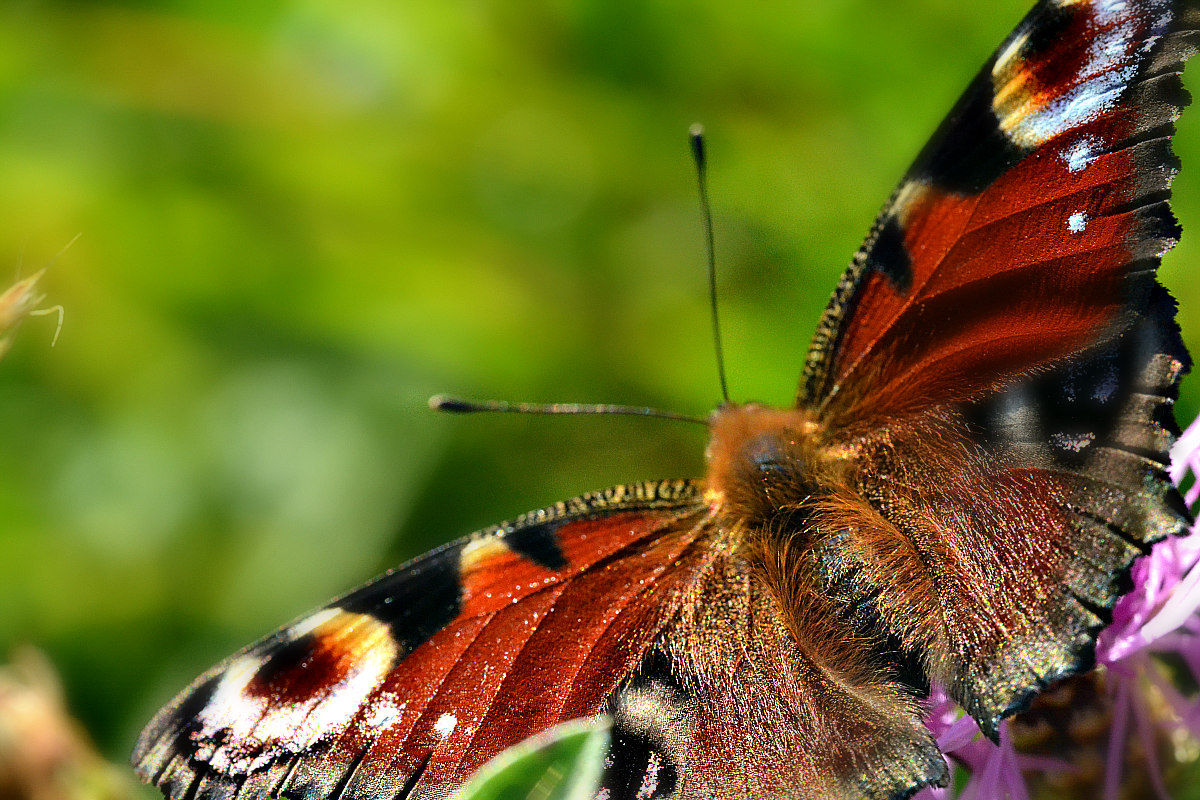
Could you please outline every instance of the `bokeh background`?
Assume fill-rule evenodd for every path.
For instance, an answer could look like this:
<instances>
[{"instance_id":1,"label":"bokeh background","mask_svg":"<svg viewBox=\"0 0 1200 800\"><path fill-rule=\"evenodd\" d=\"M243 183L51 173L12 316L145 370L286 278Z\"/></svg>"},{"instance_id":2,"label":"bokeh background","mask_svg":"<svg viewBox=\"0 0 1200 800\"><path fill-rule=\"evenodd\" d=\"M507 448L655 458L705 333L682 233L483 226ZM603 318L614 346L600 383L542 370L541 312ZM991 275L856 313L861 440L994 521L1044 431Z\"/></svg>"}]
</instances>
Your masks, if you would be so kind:
<instances>
[{"instance_id":1,"label":"bokeh background","mask_svg":"<svg viewBox=\"0 0 1200 800\"><path fill-rule=\"evenodd\" d=\"M729 377L734 398L788 402L819 310L892 186L978 66L1025 11L1029 0L832 0L731 3L720 0L442 0L46 2L13 0L0 5L0 267L14 279L47 265L46 302L66 308L56 347L53 317L27 321L0 370L0 655L21 642L40 646L62 673L69 704L108 758L123 762L142 723L201 669L281 623L434 544L569 495L626 481L700 473L704 430L657 420L437 416L424 405L433 392L511 399L629 402L703 414L717 402L695 185L684 134L693 121L707 123ZM1184 164L1174 206L1189 233L1166 261L1162 278L1180 300L1185 339L1200 352L1200 111L1184 118L1176 145ZM1185 384L1181 418L1200 411L1196 379Z\"/></svg>"}]
</instances>

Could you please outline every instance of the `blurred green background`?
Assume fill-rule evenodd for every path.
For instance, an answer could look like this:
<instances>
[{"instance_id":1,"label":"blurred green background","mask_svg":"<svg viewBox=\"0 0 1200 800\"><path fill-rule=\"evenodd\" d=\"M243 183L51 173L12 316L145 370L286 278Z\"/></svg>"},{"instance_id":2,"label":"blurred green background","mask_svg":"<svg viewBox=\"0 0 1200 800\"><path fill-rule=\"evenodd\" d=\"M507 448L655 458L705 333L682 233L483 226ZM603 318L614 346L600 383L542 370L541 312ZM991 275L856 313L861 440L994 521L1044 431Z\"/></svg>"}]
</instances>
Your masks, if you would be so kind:
<instances>
[{"instance_id":1,"label":"blurred green background","mask_svg":"<svg viewBox=\"0 0 1200 800\"><path fill-rule=\"evenodd\" d=\"M78 234L44 279L48 300L67 309L60 341L52 349L53 319L27 321L0 374L0 650L24 641L43 647L63 672L70 702L108 757L123 761L141 724L201 669L279 624L432 545L567 496L621 482L700 473L705 432L673 423L627 419L457 418L429 413L425 398L439 390L474 397L645 403L702 415L719 400L711 349L698 212L685 135L690 122L707 123L727 354L734 398L788 402L819 310L893 184L978 66L1025 11L1029 0L994 0L985 11L959 0L763 0L749 5L708 0L347 0L343 2L12 2L0 4L0 260L13 279L45 265ZM1181 123L1176 211L1190 232L1163 268L1194 352L1200 339L1200 111ZM1184 385L1183 419L1200 409L1196 380Z\"/></svg>"}]
</instances>

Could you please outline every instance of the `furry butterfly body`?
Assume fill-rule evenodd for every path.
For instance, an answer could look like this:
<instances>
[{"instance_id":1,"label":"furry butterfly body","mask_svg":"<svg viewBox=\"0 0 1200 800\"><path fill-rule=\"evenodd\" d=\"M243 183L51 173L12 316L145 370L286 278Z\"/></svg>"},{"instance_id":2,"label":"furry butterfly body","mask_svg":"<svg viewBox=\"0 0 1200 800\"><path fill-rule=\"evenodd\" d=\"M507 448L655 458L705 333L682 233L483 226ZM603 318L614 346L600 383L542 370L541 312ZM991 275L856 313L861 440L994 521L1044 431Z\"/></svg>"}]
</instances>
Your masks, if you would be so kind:
<instances>
[{"instance_id":1,"label":"furry butterfly body","mask_svg":"<svg viewBox=\"0 0 1200 800\"><path fill-rule=\"evenodd\" d=\"M253 645L204 674L149 723L133 756L138 770L172 798L439 798L499 750L565 719L608 711L615 719L603 790L605 798L893 798L946 781L946 765L921 721L917 701L931 680L942 684L988 734L1051 683L1090 667L1096 640L1138 554L1187 525L1187 513L1163 471L1176 428L1171 407L1189 360L1155 268L1179 235L1166 203L1176 166L1168 143L1185 96L1178 75L1197 38L1194 6L1170 0L1042 0L991 58L904 178L835 291L810 349L795 408L727 404L712 414L707 473L702 480L638 484L587 495L469 536L409 563Z\"/></svg>"}]
</instances>

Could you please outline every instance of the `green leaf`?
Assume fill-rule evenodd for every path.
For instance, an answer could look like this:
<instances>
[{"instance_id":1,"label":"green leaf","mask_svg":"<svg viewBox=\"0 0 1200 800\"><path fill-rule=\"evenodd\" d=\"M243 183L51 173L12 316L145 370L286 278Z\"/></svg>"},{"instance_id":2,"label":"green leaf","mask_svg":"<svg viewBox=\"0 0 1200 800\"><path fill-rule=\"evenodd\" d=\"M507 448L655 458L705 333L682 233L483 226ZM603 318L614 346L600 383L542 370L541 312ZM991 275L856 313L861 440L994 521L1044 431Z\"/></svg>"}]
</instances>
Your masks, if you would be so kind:
<instances>
[{"instance_id":1,"label":"green leaf","mask_svg":"<svg viewBox=\"0 0 1200 800\"><path fill-rule=\"evenodd\" d=\"M453 795L452 800L591 800L598 791L611 724L608 716L569 721L528 739L504 751L487 763Z\"/></svg>"}]
</instances>

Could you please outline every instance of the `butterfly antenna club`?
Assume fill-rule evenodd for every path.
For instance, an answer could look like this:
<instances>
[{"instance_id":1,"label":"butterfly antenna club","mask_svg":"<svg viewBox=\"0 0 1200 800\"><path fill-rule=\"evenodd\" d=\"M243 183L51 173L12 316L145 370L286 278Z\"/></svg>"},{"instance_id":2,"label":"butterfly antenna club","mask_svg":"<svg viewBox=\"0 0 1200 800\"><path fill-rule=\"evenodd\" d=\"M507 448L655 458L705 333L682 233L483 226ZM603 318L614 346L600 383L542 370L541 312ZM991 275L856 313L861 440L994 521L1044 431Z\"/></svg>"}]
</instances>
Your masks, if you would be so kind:
<instances>
[{"instance_id":1,"label":"butterfly antenna club","mask_svg":"<svg viewBox=\"0 0 1200 800\"><path fill-rule=\"evenodd\" d=\"M696 169L702 220L705 239L710 306L714 345L718 372L723 402L728 405L730 401L725 369L718 311L716 276L715 243L711 211L707 187L707 162L703 126L697 123L690 128L689 135L691 150Z\"/></svg>"}]
</instances>

